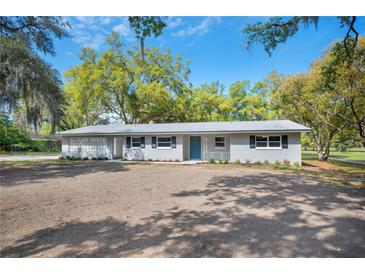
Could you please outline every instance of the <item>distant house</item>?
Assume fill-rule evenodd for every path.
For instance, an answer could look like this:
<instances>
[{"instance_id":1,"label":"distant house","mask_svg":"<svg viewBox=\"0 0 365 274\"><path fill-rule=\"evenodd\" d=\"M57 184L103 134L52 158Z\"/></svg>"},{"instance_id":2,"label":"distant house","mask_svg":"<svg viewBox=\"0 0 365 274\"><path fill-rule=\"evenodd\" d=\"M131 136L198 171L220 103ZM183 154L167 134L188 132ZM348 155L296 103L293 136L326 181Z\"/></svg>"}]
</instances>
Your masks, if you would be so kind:
<instances>
[{"instance_id":1,"label":"distant house","mask_svg":"<svg viewBox=\"0 0 365 274\"><path fill-rule=\"evenodd\" d=\"M296 162L301 163L301 154L300 133L310 131L310 128L288 120L269 120L265 121L219 122L206 122L184 123L110 125L90 126L79 128L58 133L62 138L62 156L86 157L90 158L105 157L109 159L144 160L171 160L176 161L199 160L206 161L212 159L234 162L238 160L242 162L248 161L253 162L266 160L271 162L288 160L292 163Z\"/></svg>"}]
</instances>

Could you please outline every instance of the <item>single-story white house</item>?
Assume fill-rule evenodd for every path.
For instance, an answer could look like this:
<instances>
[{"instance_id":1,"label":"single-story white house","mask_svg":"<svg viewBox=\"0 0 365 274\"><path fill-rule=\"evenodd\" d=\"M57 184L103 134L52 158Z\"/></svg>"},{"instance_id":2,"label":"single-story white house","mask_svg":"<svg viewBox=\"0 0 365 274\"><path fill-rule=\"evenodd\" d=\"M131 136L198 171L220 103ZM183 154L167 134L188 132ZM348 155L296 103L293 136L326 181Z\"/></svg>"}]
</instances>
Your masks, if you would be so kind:
<instances>
[{"instance_id":1,"label":"single-story white house","mask_svg":"<svg viewBox=\"0 0 365 274\"><path fill-rule=\"evenodd\" d=\"M95 158L100 157L111 159L167 161L178 161L197 160L208 161L209 159L246 162L267 161L271 162L288 160L292 163L301 163L301 133L310 131L310 128L288 120L268 120L264 121L210 122L144 124L118 124L89 126L70 130L58 133L62 138L62 156L67 156Z\"/></svg>"}]
</instances>

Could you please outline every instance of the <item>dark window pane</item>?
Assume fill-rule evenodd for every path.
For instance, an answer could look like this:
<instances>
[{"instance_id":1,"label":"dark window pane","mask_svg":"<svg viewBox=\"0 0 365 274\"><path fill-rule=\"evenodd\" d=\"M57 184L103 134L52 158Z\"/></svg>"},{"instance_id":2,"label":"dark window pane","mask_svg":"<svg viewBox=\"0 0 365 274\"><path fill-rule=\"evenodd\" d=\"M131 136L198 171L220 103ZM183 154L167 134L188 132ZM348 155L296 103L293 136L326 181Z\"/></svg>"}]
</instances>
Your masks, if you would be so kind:
<instances>
[{"instance_id":1,"label":"dark window pane","mask_svg":"<svg viewBox=\"0 0 365 274\"><path fill-rule=\"evenodd\" d=\"M158 143L158 146L161 147L170 147L171 145L171 143Z\"/></svg>"},{"instance_id":2,"label":"dark window pane","mask_svg":"<svg viewBox=\"0 0 365 274\"><path fill-rule=\"evenodd\" d=\"M256 147L267 147L267 142L266 141L264 142L256 142Z\"/></svg>"},{"instance_id":3,"label":"dark window pane","mask_svg":"<svg viewBox=\"0 0 365 274\"><path fill-rule=\"evenodd\" d=\"M266 143L267 139L267 136L256 136L256 141L265 141Z\"/></svg>"},{"instance_id":4,"label":"dark window pane","mask_svg":"<svg viewBox=\"0 0 365 274\"><path fill-rule=\"evenodd\" d=\"M159 140L157 141L162 142L171 142L171 138L167 137L162 137L157 139Z\"/></svg>"},{"instance_id":5,"label":"dark window pane","mask_svg":"<svg viewBox=\"0 0 365 274\"><path fill-rule=\"evenodd\" d=\"M276 141L280 142L280 136L269 136L269 141Z\"/></svg>"},{"instance_id":6,"label":"dark window pane","mask_svg":"<svg viewBox=\"0 0 365 274\"><path fill-rule=\"evenodd\" d=\"M269 146L272 147L280 147L280 142L269 142Z\"/></svg>"}]
</instances>

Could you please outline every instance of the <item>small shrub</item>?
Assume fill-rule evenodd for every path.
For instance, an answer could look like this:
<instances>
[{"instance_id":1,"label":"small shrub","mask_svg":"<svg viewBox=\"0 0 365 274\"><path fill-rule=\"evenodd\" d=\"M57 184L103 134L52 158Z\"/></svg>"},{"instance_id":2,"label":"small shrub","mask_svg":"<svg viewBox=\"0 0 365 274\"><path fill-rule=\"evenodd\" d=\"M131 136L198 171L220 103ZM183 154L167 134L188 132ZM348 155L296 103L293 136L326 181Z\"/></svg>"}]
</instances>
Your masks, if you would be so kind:
<instances>
[{"instance_id":1,"label":"small shrub","mask_svg":"<svg viewBox=\"0 0 365 274\"><path fill-rule=\"evenodd\" d=\"M289 165L290 167L290 161L286 159L285 158L283 162L284 166L288 167Z\"/></svg>"},{"instance_id":2,"label":"small shrub","mask_svg":"<svg viewBox=\"0 0 365 274\"><path fill-rule=\"evenodd\" d=\"M180 160L179 159L175 159L175 162L180 162Z\"/></svg>"},{"instance_id":3,"label":"small shrub","mask_svg":"<svg viewBox=\"0 0 365 274\"><path fill-rule=\"evenodd\" d=\"M96 157L92 157L92 160L98 160L98 158Z\"/></svg>"},{"instance_id":4,"label":"small shrub","mask_svg":"<svg viewBox=\"0 0 365 274\"><path fill-rule=\"evenodd\" d=\"M214 164L216 163L215 159L209 159L209 163Z\"/></svg>"},{"instance_id":5,"label":"small shrub","mask_svg":"<svg viewBox=\"0 0 365 274\"><path fill-rule=\"evenodd\" d=\"M241 162L238 158L235 162L235 164L241 164Z\"/></svg>"},{"instance_id":6,"label":"small shrub","mask_svg":"<svg viewBox=\"0 0 365 274\"><path fill-rule=\"evenodd\" d=\"M83 161L88 160L90 159L87 157L83 157L82 160L85 160Z\"/></svg>"},{"instance_id":7,"label":"small shrub","mask_svg":"<svg viewBox=\"0 0 365 274\"><path fill-rule=\"evenodd\" d=\"M104 160L104 157L99 156L98 158L97 156L97 160Z\"/></svg>"},{"instance_id":8,"label":"small shrub","mask_svg":"<svg viewBox=\"0 0 365 274\"><path fill-rule=\"evenodd\" d=\"M218 163L221 164L224 162L221 160L219 160Z\"/></svg>"},{"instance_id":9,"label":"small shrub","mask_svg":"<svg viewBox=\"0 0 365 274\"><path fill-rule=\"evenodd\" d=\"M223 163L224 164L228 164L228 160L224 160Z\"/></svg>"},{"instance_id":10,"label":"small shrub","mask_svg":"<svg viewBox=\"0 0 365 274\"><path fill-rule=\"evenodd\" d=\"M274 162L274 164L276 167L280 167L281 166L281 162L277 160Z\"/></svg>"},{"instance_id":11,"label":"small shrub","mask_svg":"<svg viewBox=\"0 0 365 274\"><path fill-rule=\"evenodd\" d=\"M81 160L81 157L77 156L78 157L74 157L73 160Z\"/></svg>"},{"instance_id":12,"label":"small shrub","mask_svg":"<svg viewBox=\"0 0 365 274\"><path fill-rule=\"evenodd\" d=\"M147 160L150 162L153 160L150 158Z\"/></svg>"},{"instance_id":13,"label":"small shrub","mask_svg":"<svg viewBox=\"0 0 365 274\"><path fill-rule=\"evenodd\" d=\"M262 165L261 161L256 161L254 164L259 166Z\"/></svg>"},{"instance_id":14,"label":"small shrub","mask_svg":"<svg viewBox=\"0 0 365 274\"><path fill-rule=\"evenodd\" d=\"M250 166L251 165L251 161L250 160L246 158L245 163L245 165Z\"/></svg>"},{"instance_id":15,"label":"small shrub","mask_svg":"<svg viewBox=\"0 0 365 274\"><path fill-rule=\"evenodd\" d=\"M104 160L109 160L109 158L108 157L104 157Z\"/></svg>"},{"instance_id":16,"label":"small shrub","mask_svg":"<svg viewBox=\"0 0 365 274\"><path fill-rule=\"evenodd\" d=\"M61 157L60 155L59 160L64 160L66 158L62 156Z\"/></svg>"},{"instance_id":17,"label":"small shrub","mask_svg":"<svg viewBox=\"0 0 365 274\"><path fill-rule=\"evenodd\" d=\"M269 165L271 163L267 160L266 160L262 163L265 165Z\"/></svg>"},{"instance_id":18,"label":"small shrub","mask_svg":"<svg viewBox=\"0 0 365 274\"><path fill-rule=\"evenodd\" d=\"M293 165L294 168L299 168L300 167L300 163L298 162L294 162Z\"/></svg>"}]
</instances>

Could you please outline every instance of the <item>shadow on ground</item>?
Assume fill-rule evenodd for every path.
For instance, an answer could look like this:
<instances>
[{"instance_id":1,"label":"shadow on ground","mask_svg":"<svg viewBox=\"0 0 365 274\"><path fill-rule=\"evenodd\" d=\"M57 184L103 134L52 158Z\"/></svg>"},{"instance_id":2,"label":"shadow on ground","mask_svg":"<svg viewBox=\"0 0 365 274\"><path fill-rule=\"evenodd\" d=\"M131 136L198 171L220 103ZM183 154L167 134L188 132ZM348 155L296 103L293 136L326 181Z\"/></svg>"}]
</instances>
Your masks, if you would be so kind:
<instances>
[{"instance_id":1,"label":"shadow on ground","mask_svg":"<svg viewBox=\"0 0 365 274\"><path fill-rule=\"evenodd\" d=\"M22 184L28 184L39 183L46 179L74 177L79 175L96 173L97 172L121 172L129 170L124 164L124 166L119 163L115 163L95 161L81 161L77 162L61 163L45 163L27 164L16 166L3 164L1 165L0 182L0 186L12 186Z\"/></svg>"},{"instance_id":2,"label":"shadow on ground","mask_svg":"<svg viewBox=\"0 0 365 274\"><path fill-rule=\"evenodd\" d=\"M200 196L206 197L200 208L195 210L173 207L166 211L160 211L134 225L112 217L88 222L73 221L60 226L39 230L18 240L11 246L3 248L0 252L1 257L14 257L41 256L46 252L56 257L127 257L131 256L150 257L365 257L365 242L364 191L339 189L296 175L292 175L261 173L242 177L234 176L221 176L211 179L204 189L179 192L172 195L178 205L185 199L193 199ZM356 212L361 214L350 214ZM346 213L338 212L342 210Z\"/></svg>"}]
</instances>

